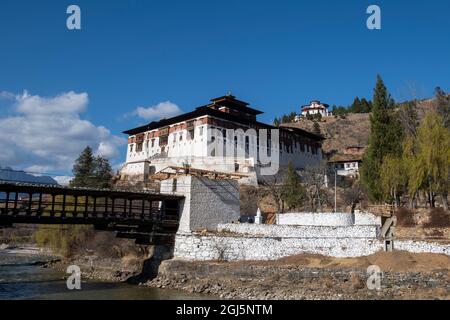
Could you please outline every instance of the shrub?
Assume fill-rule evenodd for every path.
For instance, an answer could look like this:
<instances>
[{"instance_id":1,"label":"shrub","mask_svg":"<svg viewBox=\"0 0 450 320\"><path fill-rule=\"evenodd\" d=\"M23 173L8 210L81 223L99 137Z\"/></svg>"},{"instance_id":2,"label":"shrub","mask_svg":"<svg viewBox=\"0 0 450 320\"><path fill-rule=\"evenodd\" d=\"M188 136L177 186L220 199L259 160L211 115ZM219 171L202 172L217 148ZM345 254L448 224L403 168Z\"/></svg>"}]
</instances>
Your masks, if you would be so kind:
<instances>
[{"instance_id":1,"label":"shrub","mask_svg":"<svg viewBox=\"0 0 450 320\"><path fill-rule=\"evenodd\" d=\"M416 224L414 218L414 213L413 211L406 208L399 208L396 213L397 221L397 225L403 227L414 227Z\"/></svg>"},{"instance_id":2,"label":"shrub","mask_svg":"<svg viewBox=\"0 0 450 320\"><path fill-rule=\"evenodd\" d=\"M423 225L427 228L443 228L450 227L450 214L447 212L442 208L435 208L431 210L430 209L428 217L428 222Z\"/></svg>"},{"instance_id":3,"label":"shrub","mask_svg":"<svg viewBox=\"0 0 450 320\"><path fill-rule=\"evenodd\" d=\"M62 255L69 258L76 250L79 244L85 242L92 232L92 227L88 226L68 225L53 226L43 225L35 232L34 237L36 244L40 247L50 248L54 252Z\"/></svg>"}]
</instances>

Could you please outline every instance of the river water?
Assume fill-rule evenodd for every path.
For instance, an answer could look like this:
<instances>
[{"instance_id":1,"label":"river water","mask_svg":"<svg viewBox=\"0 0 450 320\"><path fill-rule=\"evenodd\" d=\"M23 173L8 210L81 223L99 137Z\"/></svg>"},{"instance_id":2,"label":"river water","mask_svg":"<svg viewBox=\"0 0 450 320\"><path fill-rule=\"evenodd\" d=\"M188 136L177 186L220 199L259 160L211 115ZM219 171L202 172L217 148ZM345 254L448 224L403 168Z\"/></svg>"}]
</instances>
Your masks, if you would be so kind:
<instances>
[{"instance_id":1,"label":"river water","mask_svg":"<svg viewBox=\"0 0 450 320\"><path fill-rule=\"evenodd\" d=\"M49 257L40 255L34 252L30 253L23 250L0 250L0 300L23 299L30 300L141 300L161 300L180 299L184 300L197 299L205 299L206 297L202 295L197 295L179 291L172 290L143 287L121 283L113 283L94 281L81 282L81 290L68 290L66 284L64 277L69 276L60 272L37 265L36 262L48 261Z\"/></svg>"}]
</instances>

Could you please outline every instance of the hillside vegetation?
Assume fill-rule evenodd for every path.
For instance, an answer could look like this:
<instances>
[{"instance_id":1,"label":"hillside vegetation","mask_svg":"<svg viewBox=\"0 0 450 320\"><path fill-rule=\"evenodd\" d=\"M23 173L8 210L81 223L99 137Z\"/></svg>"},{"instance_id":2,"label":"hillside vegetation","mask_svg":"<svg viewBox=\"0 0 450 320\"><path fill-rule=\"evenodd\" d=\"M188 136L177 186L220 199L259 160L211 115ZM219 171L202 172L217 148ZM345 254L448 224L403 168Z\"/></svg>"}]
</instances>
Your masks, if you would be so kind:
<instances>
[{"instance_id":1,"label":"hillside vegetation","mask_svg":"<svg viewBox=\"0 0 450 320\"><path fill-rule=\"evenodd\" d=\"M280 125L282 126L299 128L310 132L314 132L314 124L318 123L322 135L326 139L323 143L323 150L326 154L345 153L345 148L357 146L366 148L368 144L370 129L370 113L349 113L342 116L337 116L325 117L318 121L309 120L303 117L300 122L284 123ZM426 111L432 108L435 101L435 99L428 99L417 102L415 106L419 120L423 119Z\"/></svg>"},{"instance_id":2,"label":"hillside vegetation","mask_svg":"<svg viewBox=\"0 0 450 320\"><path fill-rule=\"evenodd\" d=\"M323 144L324 153L343 152L346 147L355 146L359 146L363 147L367 146L370 129L370 125L369 114L364 114L349 114L344 117L330 117L322 118L321 122L316 122L319 124L321 133L324 137L326 139ZM284 126L300 128L308 131L313 132L313 127L315 122L303 118L300 122L295 123L283 124Z\"/></svg>"}]
</instances>

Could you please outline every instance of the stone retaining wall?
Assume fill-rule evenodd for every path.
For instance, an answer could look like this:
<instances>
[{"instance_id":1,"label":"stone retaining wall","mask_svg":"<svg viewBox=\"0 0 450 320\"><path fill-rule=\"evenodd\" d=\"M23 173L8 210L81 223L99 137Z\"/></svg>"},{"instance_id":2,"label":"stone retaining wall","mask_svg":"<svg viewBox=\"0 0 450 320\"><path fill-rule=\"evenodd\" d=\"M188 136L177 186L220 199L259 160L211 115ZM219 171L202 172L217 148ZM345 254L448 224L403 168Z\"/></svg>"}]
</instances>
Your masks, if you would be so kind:
<instances>
[{"instance_id":1,"label":"stone retaining wall","mask_svg":"<svg viewBox=\"0 0 450 320\"><path fill-rule=\"evenodd\" d=\"M299 226L277 225L242 224L221 224L217 226L219 232L229 232L253 236L259 237L263 236L268 237L299 238L377 238L379 233L379 227L374 225L340 227L320 226Z\"/></svg>"},{"instance_id":2,"label":"stone retaining wall","mask_svg":"<svg viewBox=\"0 0 450 320\"><path fill-rule=\"evenodd\" d=\"M352 214L353 213L291 213L277 214L277 224L280 225L324 226L341 226L364 225L376 225L381 226L381 217L375 215L370 213L360 212Z\"/></svg>"},{"instance_id":3,"label":"stone retaining wall","mask_svg":"<svg viewBox=\"0 0 450 320\"><path fill-rule=\"evenodd\" d=\"M175 244L174 257L190 260L198 260L202 261L213 260L224 260L228 261L243 260L274 260L289 256L305 253L312 253L337 257L356 257L369 255L383 249L383 243L377 239L365 238L293 238L271 237L233 236L199 235L201 234L177 234Z\"/></svg>"},{"instance_id":4,"label":"stone retaining wall","mask_svg":"<svg viewBox=\"0 0 450 320\"><path fill-rule=\"evenodd\" d=\"M354 221L355 225L376 225L381 226L382 222L380 216L377 216L371 213L363 212L358 212L354 213L355 218Z\"/></svg>"},{"instance_id":5,"label":"stone retaining wall","mask_svg":"<svg viewBox=\"0 0 450 320\"><path fill-rule=\"evenodd\" d=\"M350 226L354 224L354 215L350 213L283 213L276 216L278 225L301 225L305 226L309 225L314 226Z\"/></svg>"},{"instance_id":6,"label":"stone retaining wall","mask_svg":"<svg viewBox=\"0 0 450 320\"><path fill-rule=\"evenodd\" d=\"M394 250L408 251L415 253L433 253L450 255L450 243L441 243L421 241L409 240L394 240Z\"/></svg>"}]
</instances>

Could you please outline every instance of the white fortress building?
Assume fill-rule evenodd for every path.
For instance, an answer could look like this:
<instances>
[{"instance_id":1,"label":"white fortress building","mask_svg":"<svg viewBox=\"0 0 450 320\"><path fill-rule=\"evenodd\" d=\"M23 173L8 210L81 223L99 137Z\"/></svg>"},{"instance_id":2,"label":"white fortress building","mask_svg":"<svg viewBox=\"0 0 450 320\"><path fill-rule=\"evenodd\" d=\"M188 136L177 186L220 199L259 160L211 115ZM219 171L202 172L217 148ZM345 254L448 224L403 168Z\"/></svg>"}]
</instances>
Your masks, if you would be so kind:
<instances>
[{"instance_id":1,"label":"white fortress building","mask_svg":"<svg viewBox=\"0 0 450 320\"><path fill-rule=\"evenodd\" d=\"M125 131L128 136L128 146L126 162L120 173L120 180L136 179L146 181L150 175L157 173L172 167L186 167L219 172L245 174L257 179L266 166L286 167L290 162L298 169L320 162L322 158L321 145L323 138L312 133L297 128L279 128L257 121L257 115L263 114L261 111L251 108L248 103L238 100L230 94L229 95L213 99L208 105L198 107L194 111ZM261 157L262 153L268 157Z\"/></svg>"},{"instance_id":2,"label":"white fortress building","mask_svg":"<svg viewBox=\"0 0 450 320\"><path fill-rule=\"evenodd\" d=\"M328 104L324 104L319 101L311 101L310 105L306 105L302 106L301 110L301 114L304 118L305 117L309 114L310 115L314 115L319 114L323 117L327 117L333 115L328 110L329 106Z\"/></svg>"}]
</instances>

